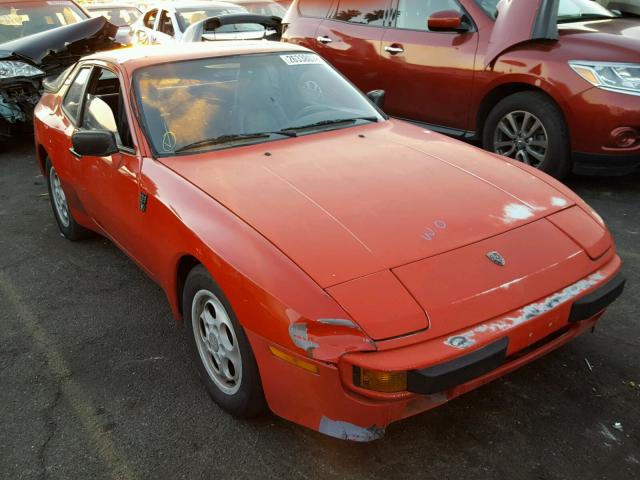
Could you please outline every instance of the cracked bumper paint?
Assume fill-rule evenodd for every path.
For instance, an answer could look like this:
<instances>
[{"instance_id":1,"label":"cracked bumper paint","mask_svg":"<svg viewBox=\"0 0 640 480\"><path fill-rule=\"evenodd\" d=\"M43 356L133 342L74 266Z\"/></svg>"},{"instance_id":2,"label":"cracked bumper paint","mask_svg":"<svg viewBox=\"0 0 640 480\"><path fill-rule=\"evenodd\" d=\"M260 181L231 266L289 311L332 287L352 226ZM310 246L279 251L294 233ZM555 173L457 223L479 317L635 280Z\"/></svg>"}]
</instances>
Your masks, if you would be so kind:
<instances>
[{"instance_id":1,"label":"cracked bumper paint","mask_svg":"<svg viewBox=\"0 0 640 480\"><path fill-rule=\"evenodd\" d=\"M343 355L337 364L315 360L286 349L288 353L313 364L318 368L315 374L285 362L271 354L269 341L251 332L247 332L257 359L268 404L275 414L336 438L364 442L380 439L390 423L429 410L512 371L559 347L595 325L602 312L582 321L573 323L568 321L572 305L577 300L595 291L618 274L621 260L616 256L606 265L582 280L531 305L545 304L551 308L536 309L535 315L526 315L526 321L518 322L507 321L532 310L527 306L458 333L403 347L384 350L384 342L379 342L377 352L354 352ZM439 393L427 395L403 392L389 394L365 390L353 385L353 366L377 370L395 371L427 368L452 360L506 336L509 340L506 362L483 375ZM448 339L474 331L473 344L464 349L451 345ZM508 324L509 328L484 328L483 325L492 325L497 322Z\"/></svg>"}]
</instances>

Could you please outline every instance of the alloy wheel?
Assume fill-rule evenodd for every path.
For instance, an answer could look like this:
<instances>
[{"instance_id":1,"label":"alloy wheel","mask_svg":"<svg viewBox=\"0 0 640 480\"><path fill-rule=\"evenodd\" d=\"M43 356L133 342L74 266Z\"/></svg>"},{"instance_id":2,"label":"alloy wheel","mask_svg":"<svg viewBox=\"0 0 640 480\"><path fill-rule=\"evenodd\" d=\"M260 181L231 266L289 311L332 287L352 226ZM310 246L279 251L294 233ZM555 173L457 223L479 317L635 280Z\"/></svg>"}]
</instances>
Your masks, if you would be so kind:
<instances>
[{"instance_id":1,"label":"alloy wheel","mask_svg":"<svg viewBox=\"0 0 640 480\"><path fill-rule=\"evenodd\" d=\"M546 129L538 117L527 111L513 111L504 116L498 123L494 133L494 151L498 154L516 159L539 169L545 160L549 146L549 141Z\"/></svg>"},{"instance_id":2,"label":"alloy wheel","mask_svg":"<svg viewBox=\"0 0 640 480\"><path fill-rule=\"evenodd\" d=\"M227 310L217 296L208 290L199 290L192 300L192 326L198 352L205 368L209 376L220 390L229 395L233 395L239 390L242 379L242 360L239 345L234 327Z\"/></svg>"}]
</instances>

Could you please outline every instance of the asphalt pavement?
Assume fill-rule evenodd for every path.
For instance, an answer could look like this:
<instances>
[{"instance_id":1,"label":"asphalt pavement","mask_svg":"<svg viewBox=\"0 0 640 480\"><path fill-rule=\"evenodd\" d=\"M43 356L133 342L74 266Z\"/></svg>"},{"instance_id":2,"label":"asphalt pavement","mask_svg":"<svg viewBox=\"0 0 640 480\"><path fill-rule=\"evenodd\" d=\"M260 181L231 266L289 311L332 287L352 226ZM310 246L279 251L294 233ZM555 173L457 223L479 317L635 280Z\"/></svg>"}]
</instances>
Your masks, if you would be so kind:
<instances>
[{"instance_id":1,"label":"asphalt pavement","mask_svg":"<svg viewBox=\"0 0 640 480\"><path fill-rule=\"evenodd\" d=\"M273 416L245 422L228 416L209 399L192 365L183 330L175 326L162 291L111 243L100 237L72 244L61 237L54 222L43 178L39 175L30 138L22 138L0 146L0 479L201 479L314 478L361 479L640 479L640 175L617 178L572 178L567 181L605 218L617 241L629 283L624 296L605 314L594 334L586 334L536 362L434 410L389 426L385 439L369 444L356 444L329 438Z\"/></svg>"}]
</instances>

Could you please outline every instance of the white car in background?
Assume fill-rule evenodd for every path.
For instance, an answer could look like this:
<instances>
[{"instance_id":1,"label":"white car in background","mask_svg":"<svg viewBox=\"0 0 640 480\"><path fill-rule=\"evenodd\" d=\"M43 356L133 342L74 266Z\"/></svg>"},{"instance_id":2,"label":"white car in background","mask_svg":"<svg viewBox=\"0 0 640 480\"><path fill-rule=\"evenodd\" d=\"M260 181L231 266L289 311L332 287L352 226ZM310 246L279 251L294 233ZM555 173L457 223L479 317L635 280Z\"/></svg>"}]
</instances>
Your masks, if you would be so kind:
<instances>
[{"instance_id":1,"label":"white car in background","mask_svg":"<svg viewBox=\"0 0 640 480\"><path fill-rule=\"evenodd\" d=\"M137 44L168 44L180 41L185 31L192 24L211 17L218 17L223 15L247 13L246 9L232 3L216 1L181 2L175 1L156 4L150 7L131 27L132 43ZM224 32L233 33L234 25L226 25Z\"/></svg>"},{"instance_id":2,"label":"white car in background","mask_svg":"<svg viewBox=\"0 0 640 480\"><path fill-rule=\"evenodd\" d=\"M270 0L228 0L231 2L244 8L251 13L268 16L277 16L281 18L285 15L287 9L274 1Z\"/></svg>"},{"instance_id":3,"label":"white car in background","mask_svg":"<svg viewBox=\"0 0 640 480\"><path fill-rule=\"evenodd\" d=\"M131 44L131 26L142 14L141 10L132 4L122 3L94 3L84 5L85 9L94 17L103 16L111 23L118 27L118 31L116 35L116 40L123 44Z\"/></svg>"}]
</instances>

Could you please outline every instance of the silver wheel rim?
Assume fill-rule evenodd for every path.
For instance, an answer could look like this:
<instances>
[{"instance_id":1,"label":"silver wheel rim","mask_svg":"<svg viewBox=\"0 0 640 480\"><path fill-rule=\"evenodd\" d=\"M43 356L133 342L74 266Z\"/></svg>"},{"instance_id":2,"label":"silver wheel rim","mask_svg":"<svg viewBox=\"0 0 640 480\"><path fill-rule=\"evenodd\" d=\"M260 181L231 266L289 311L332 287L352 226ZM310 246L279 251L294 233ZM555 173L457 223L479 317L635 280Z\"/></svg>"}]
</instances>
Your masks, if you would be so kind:
<instances>
[{"instance_id":1,"label":"silver wheel rim","mask_svg":"<svg viewBox=\"0 0 640 480\"><path fill-rule=\"evenodd\" d=\"M218 297L208 290L200 290L195 295L192 304L192 327L199 355L209 376L220 390L229 395L235 394L240 387L242 378L242 360L235 330L228 313Z\"/></svg>"},{"instance_id":2,"label":"silver wheel rim","mask_svg":"<svg viewBox=\"0 0 640 480\"><path fill-rule=\"evenodd\" d=\"M60 180L54 168L51 166L50 173L50 181L53 200L54 205L58 218L64 227L68 227L70 223L70 216L66 197L62 188Z\"/></svg>"},{"instance_id":3,"label":"silver wheel rim","mask_svg":"<svg viewBox=\"0 0 640 480\"><path fill-rule=\"evenodd\" d=\"M494 151L499 154L516 159L539 169L546 159L548 150L548 136L545 128L539 118L529 112L523 111L513 111L504 116L498 123L494 133Z\"/></svg>"}]
</instances>

